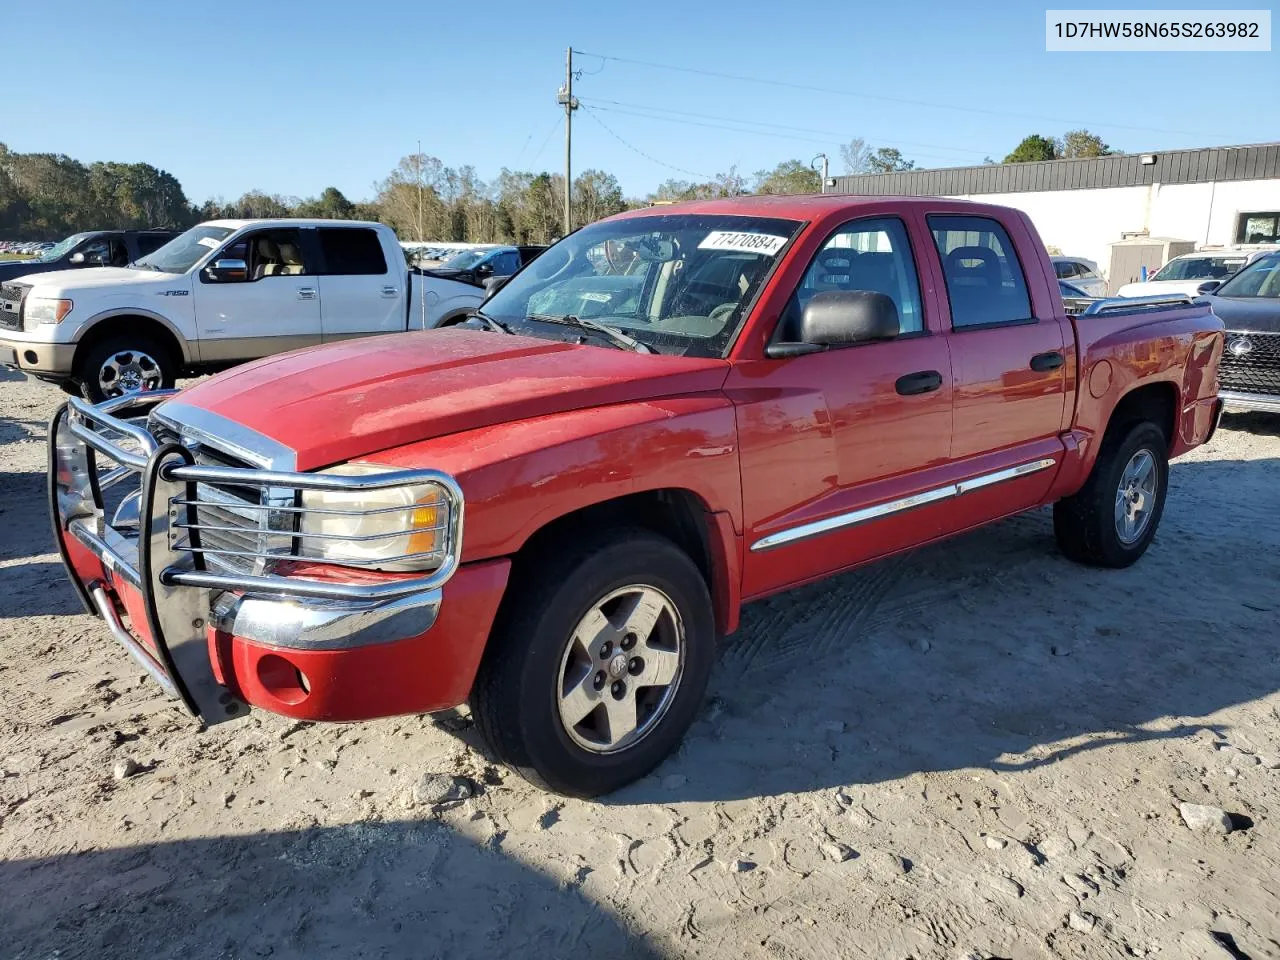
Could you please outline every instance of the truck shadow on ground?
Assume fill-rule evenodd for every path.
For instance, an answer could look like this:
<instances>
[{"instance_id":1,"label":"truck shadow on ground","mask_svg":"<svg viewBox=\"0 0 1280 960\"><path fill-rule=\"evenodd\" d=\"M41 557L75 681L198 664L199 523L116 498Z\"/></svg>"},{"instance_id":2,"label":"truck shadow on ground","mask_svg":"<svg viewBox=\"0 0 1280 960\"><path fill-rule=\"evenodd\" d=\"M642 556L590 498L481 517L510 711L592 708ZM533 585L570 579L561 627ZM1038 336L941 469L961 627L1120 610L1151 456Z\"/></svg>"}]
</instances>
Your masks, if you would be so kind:
<instances>
[{"instance_id":1,"label":"truck shadow on ground","mask_svg":"<svg viewBox=\"0 0 1280 960\"><path fill-rule=\"evenodd\" d=\"M1221 422L1221 429L1237 430L1263 436L1280 436L1280 414L1251 411L1247 412L1225 412Z\"/></svg>"},{"instance_id":2,"label":"truck shadow on ground","mask_svg":"<svg viewBox=\"0 0 1280 960\"><path fill-rule=\"evenodd\" d=\"M1081 568L1056 553L1048 509L749 606L741 629L723 647L707 705L679 752L650 777L606 799L610 803L729 800L897 779L915 772L977 768L1019 770L1050 764L1073 754L1129 741L1185 737L1205 728L1199 718L1279 691L1280 532L1274 521L1280 460L1175 464L1166 518L1150 551L1136 566L1121 571Z\"/></svg>"},{"instance_id":3,"label":"truck shadow on ground","mask_svg":"<svg viewBox=\"0 0 1280 960\"><path fill-rule=\"evenodd\" d=\"M578 891L584 877L572 875L561 882L474 843L436 822L376 822L171 842L0 863L0 928L4 928L6 955L147 958L155 956L312 958L317 957L568 957L587 956L656 960L660 952Z\"/></svg>"}]
</instances>

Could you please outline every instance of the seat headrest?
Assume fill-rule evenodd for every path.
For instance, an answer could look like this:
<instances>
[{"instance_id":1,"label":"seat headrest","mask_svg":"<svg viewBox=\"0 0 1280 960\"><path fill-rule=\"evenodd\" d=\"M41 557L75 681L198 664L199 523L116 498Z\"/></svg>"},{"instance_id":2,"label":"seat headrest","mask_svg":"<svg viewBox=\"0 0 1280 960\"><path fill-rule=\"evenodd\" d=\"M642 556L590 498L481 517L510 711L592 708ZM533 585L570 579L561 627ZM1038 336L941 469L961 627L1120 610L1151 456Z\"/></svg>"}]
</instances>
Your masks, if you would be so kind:
<instances>
[{"instance_id":1,"label":"seat headrest","mask_svg":"<svg viewBox=\"0 0 1280 960\"><path fill-rule=\"evenodd\" d=\"M280 249L274 240L266 236L257 238L256 246L259 257L271 260L280 260Z\"/></svg>"}]
</instances>

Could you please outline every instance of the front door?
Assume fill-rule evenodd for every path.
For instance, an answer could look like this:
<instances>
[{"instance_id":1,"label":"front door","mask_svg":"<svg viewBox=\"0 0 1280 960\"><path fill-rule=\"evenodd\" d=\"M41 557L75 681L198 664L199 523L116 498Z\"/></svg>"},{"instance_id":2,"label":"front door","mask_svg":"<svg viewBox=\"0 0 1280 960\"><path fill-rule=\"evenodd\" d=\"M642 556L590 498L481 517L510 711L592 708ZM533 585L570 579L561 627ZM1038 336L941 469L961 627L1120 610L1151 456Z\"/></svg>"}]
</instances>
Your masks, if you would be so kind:
<instances>
[{"instance_id":1,"label":"front door","mask_svg":"<svg viewBox=\"0 0 1280 960\"><path fill-rule=\"evenodd\" d=\"M244 260L248 271L243 279L215 282L206 270L201 270L193 289L202 360L212 362L239 361L321 343L321 306L315 266L306 257L297 228L275 228L256 231L236 238L209 261Z\"/></svg>"},{"instance_id":2,"label":"front door","mask_svg":"<svg viewBox=\"0 0 1280 960\"><path fill-rule=\"evenodd\" d=\"M737 407L743 477L743 510L747 552L744 564L744 597L759 596L932 538L940 528L938 484L943 483L950 456L953 384L947 339L934 325L922 295L907 224L894 216L851 221L837 229L818 251L785 309L775 341L794 341L805 304L816 294L831 290L868 290L890 296L897 308L900 332L897 338L782 359L766 359L737 364L724 388Z\"/></svg>"},{"instance_id":3,"label":"front door","mask_svg":"<svg viewBox=\"0 0 1280 960\"><path fill-rule=\"evenodd\" d=\"M1019 233L1018 242L1025 250L1040 242L1013 217L1007 226L990 217L933 214L927 218L949 305L949 337L955 388L952 449L957 481L970 483L975 492L961 498L950 517L956 529L1036 505L1047 495L1063 450L1059 436L1064 424L1068 372L1074 370L1074 340L1061 309L1043 296L1043 270L1027 273L1017 255L1010 231Z\"/></svg>"}]
</instances>

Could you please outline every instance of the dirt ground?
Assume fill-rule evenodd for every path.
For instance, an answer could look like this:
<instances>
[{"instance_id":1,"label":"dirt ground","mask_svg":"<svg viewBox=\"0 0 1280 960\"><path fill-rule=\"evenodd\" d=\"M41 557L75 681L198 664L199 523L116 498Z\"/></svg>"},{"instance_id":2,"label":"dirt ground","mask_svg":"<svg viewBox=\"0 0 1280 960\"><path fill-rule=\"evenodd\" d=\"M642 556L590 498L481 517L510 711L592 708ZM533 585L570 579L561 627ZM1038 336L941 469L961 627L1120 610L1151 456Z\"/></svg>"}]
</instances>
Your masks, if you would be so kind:
<instances>
[{"instance_id":1,"label":"dirt ground","mask_svg":"<svg viewBox=\"0 0 1280 960\"><path fill-rule=\"evenodd\" d=\"M828 958L1280 958L1280 417L1230 416L1211 445L1176 463L1160 534L1141 563L1120 573L1078 568L1055 552L1048 513L1037 513L749 607L741 631L726 641L705 710L680 751L649 778L602 802L567 801L540 793L485 758L464 713L345 726L301 725L263 714L202 732L178 714L76 601L53 550L44 503L45 424L62 394L0 371L0 957L13 958L595 957ZM1227 835L1191 830L1178 810L1182 801L1222 807L1234 829Z\"/></svg>"}]
</instances>

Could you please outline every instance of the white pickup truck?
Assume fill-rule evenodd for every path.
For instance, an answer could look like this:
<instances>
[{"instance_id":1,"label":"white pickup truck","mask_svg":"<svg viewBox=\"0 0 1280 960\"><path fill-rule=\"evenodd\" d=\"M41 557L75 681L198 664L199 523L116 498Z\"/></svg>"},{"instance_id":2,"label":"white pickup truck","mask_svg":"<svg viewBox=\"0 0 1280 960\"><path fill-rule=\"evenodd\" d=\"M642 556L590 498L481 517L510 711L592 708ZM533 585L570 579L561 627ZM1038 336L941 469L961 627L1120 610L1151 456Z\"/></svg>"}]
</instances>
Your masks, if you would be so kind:
<instances>
[{"instance_id":1,"label":"white pickup truck","mask_svg":"<svg viewBox=\"0 0 1280 960\"><path fill-rule=\"evenodd\" d=\"M483 286L469 287L471 304L458 303L449 318L434 310L421 273L408 267L395 233L385 225L367 222L294 219L212 221L200 224L126 267L78 269L17 278L0 285L0 363L41 379L56 382L95 401L134 392L169 387L183 373L224 368L235 363L301 347L362 336L411 330L459 320L485 297Z\"/></svg>"}]
</instances>

